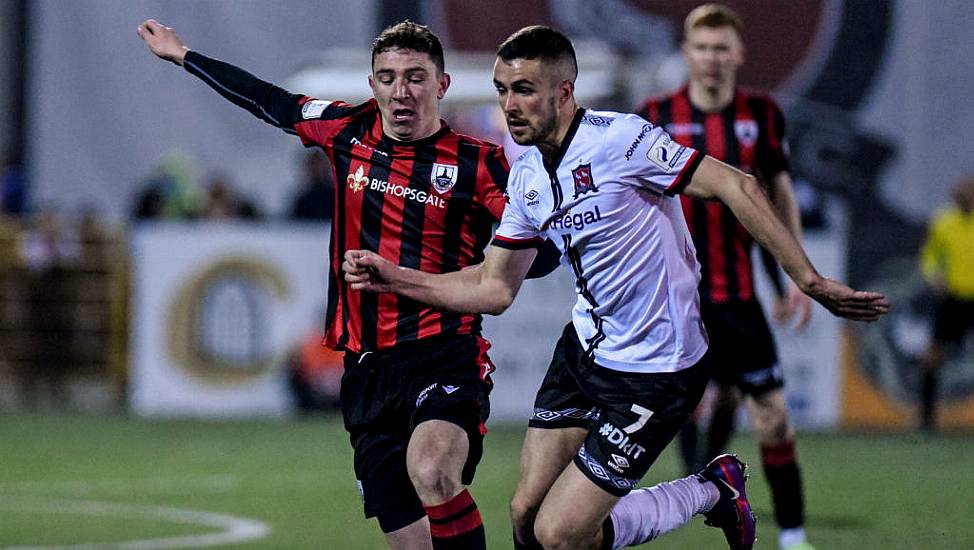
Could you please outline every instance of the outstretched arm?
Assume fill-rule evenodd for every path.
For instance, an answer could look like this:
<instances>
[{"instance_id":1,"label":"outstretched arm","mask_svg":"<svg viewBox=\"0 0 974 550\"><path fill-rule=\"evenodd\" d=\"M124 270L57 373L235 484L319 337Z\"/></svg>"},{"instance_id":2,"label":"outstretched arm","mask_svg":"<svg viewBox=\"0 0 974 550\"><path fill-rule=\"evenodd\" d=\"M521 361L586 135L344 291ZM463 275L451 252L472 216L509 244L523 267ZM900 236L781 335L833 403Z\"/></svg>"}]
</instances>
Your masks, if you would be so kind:
<instances>
[{"instance_id":1,"label":"outstretched arm","mask_svg":"<svg viewBox=\"0 0 974 550\"><path fill-rule=\"evenodd\" d=\"M882 294L874 292L856 291L842 284L820 275L808 259L796 238L775 213L770 201L760 187L755 178L710 157L706 157L699 166L684 192L690 196L705 199L718 199L725 203L756 240L772 253L801 291L813 298L834 314L856 320L871 321L877 319L888 311L890 305Z\"/></svg>"},{"instance_id":2,"label":"outstretched arm","mask_svg":"<svg viewBox=\"0 0 974 550\"><path fill-rule=\"evenodd\" d=\"M343 267L345 278L353 290L361 290L375 292L393 292L432 306L464 313L486 313L498 315L507 309L513 301L537 253L535 248L511 250L494 246L489 246L484 262L474 267L450 273L434 274L397 266L373 252L362 250L350 250L346 252Z\"/></svg>"},{"instance_id":3,"label":"outstretched arm","mask_svg":"<svg viewBox=\"0 0 974 550\"><path fill-rule=\"evenodd\" d=\"M151 19L139 25L137 32L152 52L160 58L175 63L201 79L225 98L250 112L259 118L290 133L295 133L294 125L300 115L302 96L293 94L264 81L239 68L224 62L210 58L189 49L172 28L163 25Z\"/></svg>"}]
</instances>

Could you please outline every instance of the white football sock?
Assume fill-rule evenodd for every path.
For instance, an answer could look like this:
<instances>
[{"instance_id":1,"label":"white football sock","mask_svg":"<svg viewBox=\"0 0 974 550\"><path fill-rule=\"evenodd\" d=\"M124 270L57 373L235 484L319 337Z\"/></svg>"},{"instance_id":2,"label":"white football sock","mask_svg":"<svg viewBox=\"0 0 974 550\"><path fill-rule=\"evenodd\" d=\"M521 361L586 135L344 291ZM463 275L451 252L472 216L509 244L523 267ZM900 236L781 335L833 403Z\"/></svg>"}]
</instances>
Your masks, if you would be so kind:
<instances>
[{"instance_id":1,"label":"white football sock","mask_svg":"<svg viewBox=\"0 0 974 550\"><path fill-rule=\"evenodd\" d=\"M805 542L806 538L804 528L800 527L797 528L781 529L779 533L779 548L785 548Z\"/></svg>"},{"instance_id":2,"label":"white football sock","mask_svg":"<svg viewBox=\"0 0 974 550\"><path fill-rule=\"evenodd\" d=\"M720 494L716 486L710 482L702 482L698 476L691 476L684 478L659 484L652 487L634 490L620 499L610 514L615 533L613 549L621 548L644 543L681 526L690 520L695 514L710 510L720 500Z\"/></svg>"}]
</instances>

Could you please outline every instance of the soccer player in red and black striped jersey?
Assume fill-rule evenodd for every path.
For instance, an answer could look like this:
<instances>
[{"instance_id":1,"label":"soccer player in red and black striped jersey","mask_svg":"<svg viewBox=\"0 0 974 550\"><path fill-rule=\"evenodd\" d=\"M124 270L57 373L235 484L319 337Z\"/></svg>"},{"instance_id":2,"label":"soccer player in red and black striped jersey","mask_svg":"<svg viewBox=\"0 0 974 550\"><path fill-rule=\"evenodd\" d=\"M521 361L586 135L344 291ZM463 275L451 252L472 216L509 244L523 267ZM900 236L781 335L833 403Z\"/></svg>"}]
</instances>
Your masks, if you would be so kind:
<instances>
[{"instance_id":1,"label":"soccer player in red and black striped jersey","mask_svg":"<svg viewBox=\"0 0 974 550\"><path fill-rule=\"evenodd\" d=\"M720 390L708 434L706 452L695 457L697 462L722 451L731 435L739 390L746 395L752 425L760 441L762 460L773 497L776 519L781 531L778 544L784 549L809 549L804 532L804 503L793 429L789 421L775 344L755 294L751 261L752 237L724 204L681 196L684 213L694 241L701 266L701 314L710 338L709 360ZM762 183L783 222L799 240L801 236L799 211L793 194L784 139L784 122L781 112L772 99L736 87L737 70L743 62L742 21L731 9L718 4L705 4L691 11L685 22L683 52L689 68L689 84L667 97L649 100L641 111L647 119L665 128L675 140L756 176ZM800 329L810 317L810 300L792 283L775 305L775 318L785 320L798 312ZM691 422L681 436L685 459L690 460L695 453L696 426Z\"/></svg>"},{"instance_id":2,"label":"soccer player in red and black striped jersey","mask_svg":"<svg viewBox=\"0 0 974 550\"><path fill-rule=\"evenodd\" d=\"M454 133L439 116L439 103L450 84L439 39L426 27L406 21L385 29L373 42L370 82L374 97L359 105L292 94L233 66L187 49L173 30L149 19L137 31L155 55L180 65L215 89L223 97L286 132L298 135L305 145L323 148L335 170L336 196L331 236L326 345L346 352L341 394L344 421L354 449L354 466L367 517L377 517L390 547L398 549L484 549L485 539L480 514L467 489L481 456L493 366L486 354L490 344L480 336L480 315L453 313L390 294L378 295L352 290L338 272L346 249L367 249L397 261L398 265L433 273L453 272L481 262L495 222L503 215L508 166L499 146Z\"/></svg>"}]
</instances>

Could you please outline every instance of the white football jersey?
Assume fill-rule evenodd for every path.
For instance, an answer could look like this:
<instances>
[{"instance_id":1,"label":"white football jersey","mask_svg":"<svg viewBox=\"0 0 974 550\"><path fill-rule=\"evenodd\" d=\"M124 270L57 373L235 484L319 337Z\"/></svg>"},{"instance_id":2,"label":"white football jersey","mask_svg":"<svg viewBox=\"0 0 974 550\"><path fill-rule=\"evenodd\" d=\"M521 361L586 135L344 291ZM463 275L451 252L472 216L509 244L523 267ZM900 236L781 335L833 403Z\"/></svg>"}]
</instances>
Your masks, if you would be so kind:
<instances>
[{"instance_id":1,"label":"white football jersey","mask_svg":"<svg viewBox=\"0 0 974 550\"><path fill-rule=\"evenodd\" d=\"M513 163L508 183L509 202L492 244L508 248L531 246L544 236L557 243L563 254L561 262L574 271L578 296L573 312L573 323L582 344L600 366L626 372L673 372L693 366L707 350L707 337L699 314L699 265L678 197L673 196L686 186L704 155L674 142L666 132L634 114L580 109L563 143L556 166L546 167L539 149L532 147Z\"/></svg>"}]
</instances>

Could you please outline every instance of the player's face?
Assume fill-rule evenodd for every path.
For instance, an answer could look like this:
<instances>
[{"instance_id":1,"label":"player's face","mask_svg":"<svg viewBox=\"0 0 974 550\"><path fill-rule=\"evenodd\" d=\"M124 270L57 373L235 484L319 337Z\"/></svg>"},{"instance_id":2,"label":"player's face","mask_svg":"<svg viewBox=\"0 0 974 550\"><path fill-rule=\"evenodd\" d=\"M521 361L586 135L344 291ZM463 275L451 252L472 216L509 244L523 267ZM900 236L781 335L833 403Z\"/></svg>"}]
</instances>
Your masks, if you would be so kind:
<instances>
[{"instance_id":1,"label":"player's face","mask_svg":"<svg viewBox=\"0 0 974 550\"><path fill-rule=\"evenodd\" d=\"M439 103L450 83L449 74L440 73L428 54L405 49L384 51L375 56L369 82L381 113L384 131L392 138L404 141L420 139L433 134L440 128Z\"/></svg>"},{"instance_id":2,"label":"player's face","mask_svg":"<svg viewBox=\"0 0 974 550\"><path fill-rule=\"evenodd\" d=\"M511 135L514 141L521 145L536 145L554 138L557 128L557 115L558 87L554 76L542 67L540 60L516 59L509 61L497 58L494 67L494 80L498 101L503 112Z\"/></svg>"},{"instance_id":3,"label":"player's face","mask_svg":"<svg viewBox=\"0 0 974 550\"><path fill-rule=\"evenodd\" d=\"M715 27L700 27L690 30L682 47L689 71L689 77L691 81L711 91L735 86L736 74L744 59L744 48L736 31L731 26Z\"/></svg>"}]
</instances>

